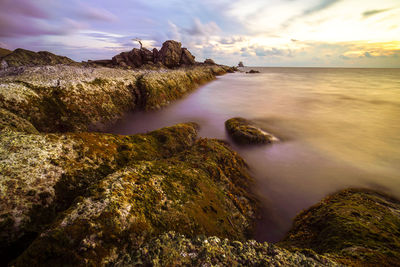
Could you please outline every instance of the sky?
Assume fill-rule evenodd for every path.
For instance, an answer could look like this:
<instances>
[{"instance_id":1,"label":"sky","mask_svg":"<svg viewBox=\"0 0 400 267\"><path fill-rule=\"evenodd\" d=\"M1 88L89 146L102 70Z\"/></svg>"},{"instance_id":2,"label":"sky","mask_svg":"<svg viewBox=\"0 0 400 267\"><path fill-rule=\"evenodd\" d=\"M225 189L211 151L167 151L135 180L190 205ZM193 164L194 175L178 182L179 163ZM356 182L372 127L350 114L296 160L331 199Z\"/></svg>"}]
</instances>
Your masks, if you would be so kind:
<instances>
[{"instance_id":1,"label":"sky","mask_svg":"<svg viewBox=\"0 0 400 267\"><path fill-rule=\"evenodd\" d=\"M170 39L179 41L195 55L197 61L202 61L206 58L212 58L219 64L237 65L240 60L249 66L316 67L400 67L400 0L219 0L68 0L0 0L0 47L11 49L21 48L37 51L46 50L78 61L92 59L108 59L117 54L139 46L133 39L140 38L146 48L160 48L163 42Z\"/></svg>"}]
</instances>

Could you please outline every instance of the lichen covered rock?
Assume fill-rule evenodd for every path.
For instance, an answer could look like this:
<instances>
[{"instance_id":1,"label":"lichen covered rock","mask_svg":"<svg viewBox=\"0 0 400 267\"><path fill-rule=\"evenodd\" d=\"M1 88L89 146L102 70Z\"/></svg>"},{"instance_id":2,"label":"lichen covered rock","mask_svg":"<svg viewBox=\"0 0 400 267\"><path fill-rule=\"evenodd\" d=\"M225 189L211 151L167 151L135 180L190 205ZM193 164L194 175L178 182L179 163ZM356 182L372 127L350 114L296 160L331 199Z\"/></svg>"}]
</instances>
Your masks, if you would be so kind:
<instances>
[{"instance_id":1,"label":"lichen covered rock","mask_svg":"<svg viewBox=\"0 0 400 267\"><path fill-rule=\"evenodd\" d=\"M193 124L182 124L165 128L144 135L124 136L90 133L64 134L39 134L31 135L9 131L0 133L0 166L3 177L0 181L1 196L0 230L3 258L10 259L10 251L16 253L26 250L16 261L16 265L43 264L105 264L113 261L129 248L136 248L148 238L172 230L191 236L206 234L243 240L248 236L258 206L248 189L253 180L247 175L245 162L222 141L202 139L195 140L197 126ZM33 243L25 250L33 238Z\"/></svg>"},{"instance_id":2,"label":"lichen covered rock","mask_svg":"<svg viewBox=\"0 0 400 267\"><path fill-rule=\"evenodd\" d=\"M297 266L339 266L338 264L325 257L316 254L311 251L307 251L307 253L295 252L291 252L268 243L260 243L253 240L242 242L216 237L204 237L188 238L181 234L174 232L168 232L150 240L141 246L138 250L130 251L117 260L117 266L137 265L152 266Z\"/></svg>"},{"instance_id":3,"label":"lichen covered rock","mask_svg":"<svg viewBox=\"0 0 400 267\"><path fill-rule=\"evenodd\" d=\"M236 117L238 118L231 118L225 122L225 126L227 131L234 141L241 144L265 144L273 142L279 140L271 134L265 132L259 128L255 126L249 121L243 118Z\"/></svg>"},{"instance_id":4,"label":"lichen covered rock","mask_svg":"<svg viewBox=\"0 0 400 267\"><path fill-rule=\"evenodd\" d=\"M0 132L3 131L8 130L20 132L31 133L38 133L38 132L34 126L28 121L4 109L0 108Z\"/></svg>"},{"instance_id":5,"label":"lichen covered rock","mask_svg":"<svg viewBox=\"0 0 400 267\"><path fill-rule=\"evenodd\" d=\"M398 266L400 257L400 201L381 193L369 190L353 189L347 189L329 196L317 204L299 214L295 219L292 228L283 241L279 245L290 249L307 248L330 257L347 265L364 266Z\"/></svg>"},{"instance_id":6,"label":"lichen covered rock","mask_svg":"<svg viewBox=\"0 0 400 267\"><path fill-rule=\"evenodd\" d=\"M202 83L214 79L216 75L226 73L227 67L219 66L199 67L177 70L137 71L118 69L69 66L52 66L28 67L18 69L12 68L0 72L0 107L28 121L38 130L42 132L73 132L90 130L102 130L105 126L121 117L124 113L135 108L149 110L159 108L166 105L171 101L179 98L187 92Z\"/></svg>"}]
</instances>

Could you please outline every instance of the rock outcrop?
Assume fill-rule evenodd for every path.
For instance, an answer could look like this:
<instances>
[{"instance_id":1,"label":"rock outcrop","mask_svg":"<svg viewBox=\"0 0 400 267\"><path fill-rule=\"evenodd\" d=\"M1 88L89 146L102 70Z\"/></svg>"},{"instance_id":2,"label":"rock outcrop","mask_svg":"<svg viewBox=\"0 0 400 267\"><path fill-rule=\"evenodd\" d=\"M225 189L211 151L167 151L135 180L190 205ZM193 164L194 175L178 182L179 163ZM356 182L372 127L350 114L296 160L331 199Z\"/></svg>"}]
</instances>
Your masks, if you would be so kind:
<instances>
[{"instance_id":1,"label":"rock outcrop","mask_svg":"<svg viewBox=\"0 0 400 267\"><path fill-rule=\"evenodd\" d=\"M15 262L16 266L39 265L100 265L111 263L123 253L134 251L148 238L166 231L176 231L192 237L202 234L245 240L252 228L252 223L257 210L257 203L249 192L249 187L252 181L247 172L245 162L224 143L218 140L196 139L196 125L188 123L165 128L143 135L125 136L91 133L65 134L28 134L11 131L0 132L0 164L3 176L0 182L2 191L0 216L1 260L8 258L11 252L24 252Z\"/></svg>"},{"instance_id":2,"label":"rock outcrop","mask_svg":"<svg viewBox=\"0 0 400 267\"><path fill-rule=\"evenodd\" d=\"M189 50L181 47L181 43L171 40L167 40L169 41L164 42L159 52L155 47L152 51L145 48L138 49L136 48L128 52L123 52L113 57L112 60L113 65L117 66L126 67L137 68L143 66L155 64L159 64L159 66L164 66L168 68L175 68L181 66L190 66L195 64L195 57L191 54Z\"/></svg>"},{"instance_id":3,"label":"rock outcrop","mask_svg":"<svg viewBox=\"0 0 400 267\"><path fill-rule=\"evenodd\" d=\"M67 57L61 56L56 55L46 51L35 52L19 48L11 53L1 58L1 61L4 69L6 67L29 66L49 65L66 64L78 64Z\"/></svg>"},{"instance_id":4,"label":"rock outcrop","mask_svg":"<svg viewBox=\"0 0 400 267\"><path fill-rule=\"evenodd\" d=\"M244 65L242 61L241 61L238 63L238 67L244 67Z\"/></svg>"},{"instance_id":5,"label":"rock outcrop","mask_svg":"<svg viewBox=\"0 0 400 267\"><path fill-rule=\"evenodd\" d=\"M181 97L200 84L214 79L216 75L225 74L229 68L221 66L203 66L195 67L183 70L145 71L136 71L113 68L95 68L59 65L55 66L26 67L16 69L10 68L0 72L0 107L28 121L38 130L42 132L68 132L85 131L89 129L102 129L106 125L118 119L126 112L135 108L146 110L158 109Z\"/></svg>"},{"instance_id":6,"label":"rock outcrop","mask_svg":"<svg viewBox=\"0 0 400 267\"><path fill-rule=\"evenodd\" d=\"M238 118L231 118L225 122L225 126L228 133L233 139L236 142L240 144L265 144L270 143L274 141L278 141L278 139L272 135L266 132L255 126L249 121L243 118L236 117Z\"/></svg>"},{"instance_id":7,"label":"rock outcrop","mask_svg":"<svg viewBox=\"0 0 400 267\"><path fill-rule=\"evenodd\" d=\"M357 266L398 266L400 257L400 201L384 194L370 190L348 189L329 196L317 204L299 214L295 219L292 228L283 241L278 245L294 250L300 248L313 250L318 253L328 256L337 261L346 265Z\"/></svg>"}]
</instances>

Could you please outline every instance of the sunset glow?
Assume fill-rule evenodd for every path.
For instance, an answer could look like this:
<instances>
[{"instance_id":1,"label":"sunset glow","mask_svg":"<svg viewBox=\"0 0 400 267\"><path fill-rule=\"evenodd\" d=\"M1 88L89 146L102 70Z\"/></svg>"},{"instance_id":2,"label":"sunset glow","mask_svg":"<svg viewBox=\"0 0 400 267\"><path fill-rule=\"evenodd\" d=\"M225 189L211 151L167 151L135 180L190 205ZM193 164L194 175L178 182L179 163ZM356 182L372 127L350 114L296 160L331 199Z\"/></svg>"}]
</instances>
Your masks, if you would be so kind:
<instances>
[{"instance_id":1,"label":"sunset glow","mask_svg":"<svg viewBox=\"0 0 400 267\"><path fill-rule=\"evenodd\" d=\"M74 0L70 2L43 0L34 1L20 0L5 0L0 3L0 46L11 49L19 47L34 50L47 50L81 60L107 58L119 52L129 50L139 45L130 39L137 37L143 39L146 47L160 47L162 42L167 39L178 40L195 54L198 60L212 57L218 62L231 65L241 61L254 66L325 66L348 67L400 67L400 2L396 0L366 1L356 0L296 0L246 1L242 0L230 1L223 0L187 1L176 0L164 1L93 1Z\"/></svg>"}]
</instances>

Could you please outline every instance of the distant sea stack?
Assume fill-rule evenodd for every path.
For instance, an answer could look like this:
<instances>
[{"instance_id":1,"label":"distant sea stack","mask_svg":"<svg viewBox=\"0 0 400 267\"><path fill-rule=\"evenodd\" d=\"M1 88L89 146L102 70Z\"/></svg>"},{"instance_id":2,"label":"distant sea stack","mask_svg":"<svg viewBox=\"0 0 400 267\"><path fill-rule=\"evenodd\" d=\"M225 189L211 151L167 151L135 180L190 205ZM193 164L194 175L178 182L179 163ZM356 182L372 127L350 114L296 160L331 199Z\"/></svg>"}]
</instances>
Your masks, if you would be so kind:
<instances>
[{"instance_id":1,"label":"distant sea stack","mask_svg":"<svg viewBox=\"0 0 400 267\"><path fill-rule=\"evenodd\" d=\"M195 58L187 48L182 48L181 43L173 40L168 40L163 43L162 47L159 51L155 48L151 51L147 49L142 47L139 49L135 48L128 52L123 52L113 57L110 63L115 66L137 68L145 65L172 68L183 66L190 66L195 64ZM99 63L94 61L93 63Z\"/></svg>"},{"instance_id":2,"label":"distant sea stack","mask_svg":"<svg viewBox=\"0 0 400 267\"><path fill-rule=\"evenodd\" d=\"M242 61L241 61L238 63L238 67L244 67L244 65Z\"/></svg>"}]
</instances>

